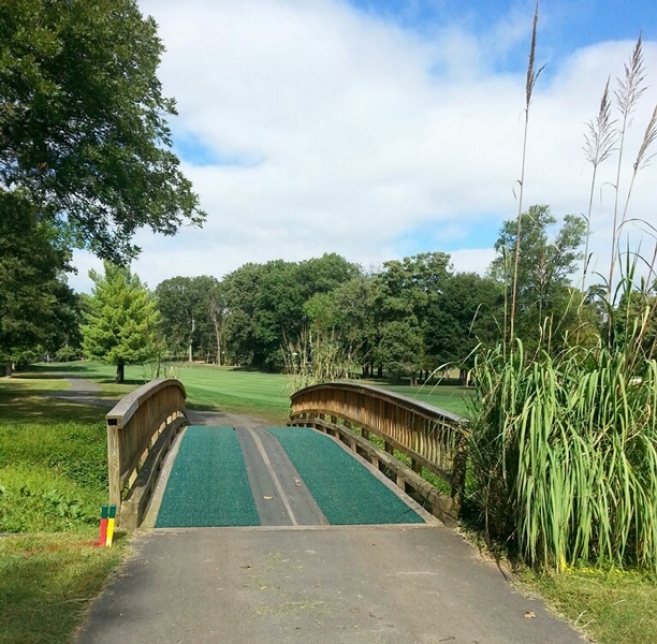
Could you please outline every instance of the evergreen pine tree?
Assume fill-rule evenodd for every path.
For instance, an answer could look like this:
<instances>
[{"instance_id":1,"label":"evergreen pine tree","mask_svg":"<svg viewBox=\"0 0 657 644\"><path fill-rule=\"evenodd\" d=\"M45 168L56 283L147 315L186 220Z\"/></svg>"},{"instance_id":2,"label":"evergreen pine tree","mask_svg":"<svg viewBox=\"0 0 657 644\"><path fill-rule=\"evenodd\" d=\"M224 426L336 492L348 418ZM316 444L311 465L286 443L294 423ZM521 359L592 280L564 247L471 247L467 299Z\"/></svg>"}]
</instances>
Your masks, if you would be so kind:
<instances>
[{"instance_id":1,"label":"evergreen pine tree","mask_svg":"<svg viewBox=\"0 0 657 644\"><path fill-rule=\"evenodd\" d=\"M83 341L83 349L88 357L97 359L117 367L115 381L119 383L124 381L124 366L132 364L142 364L154 355L156 332L160 317L154 299L142 283L137 275L132 275L128 269L105 262L105 276L93 271L89 274L95 285L88 303L87 323L82 327Z\"/></svg>"}]
</instances>

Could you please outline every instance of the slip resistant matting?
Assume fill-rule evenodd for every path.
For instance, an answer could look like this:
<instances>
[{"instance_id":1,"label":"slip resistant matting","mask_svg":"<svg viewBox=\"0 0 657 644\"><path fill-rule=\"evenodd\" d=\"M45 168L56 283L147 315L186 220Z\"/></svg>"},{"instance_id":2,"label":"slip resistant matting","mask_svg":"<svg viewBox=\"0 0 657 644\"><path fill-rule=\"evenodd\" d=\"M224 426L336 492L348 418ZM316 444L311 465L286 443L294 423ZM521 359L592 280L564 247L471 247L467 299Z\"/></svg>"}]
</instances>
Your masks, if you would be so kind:
<instances>
[{"instance_id":1,"label":"slip resistant matting","mask_svg":"<svg viewBox=\"0 0 657 644\"><path fill-rule=\"evenodd\" d=\"M156 523L155 528L197 527L259 526L261 522L247 473L242 449L235 429L227 427L189 426L183 438L166 486ZM423 519L361 464L331 439L308 428L280 427L266 430L280 443L330 525L392 524L397 523L424 523Z\"/></svg>"},{"instance_id":2,"label":"slip resistant matting","mask_svg":"<svg viewBox=\"0 0 657 644\"><path fill-rule=\"evenodd\" d=\"M329 437L308 428L296 427L268 428L269 432L277 438L307 486L329 523L333 525L387 524L394 523L425 523L422 518L361 464Z\"/></svg>"},{"instance_id":3,"label":"slip resistant matting","mask_svg":"<svg viewBox=\"0 0 657 644\"><path fill-rule=\"evenodd\" d=\"M165 490L155 527L200 527L255 526L260 525L260 520L252 494L248 479L241 448L235 430L228 427L189 426L184 435Z\"/></svg>"}]
</instances>

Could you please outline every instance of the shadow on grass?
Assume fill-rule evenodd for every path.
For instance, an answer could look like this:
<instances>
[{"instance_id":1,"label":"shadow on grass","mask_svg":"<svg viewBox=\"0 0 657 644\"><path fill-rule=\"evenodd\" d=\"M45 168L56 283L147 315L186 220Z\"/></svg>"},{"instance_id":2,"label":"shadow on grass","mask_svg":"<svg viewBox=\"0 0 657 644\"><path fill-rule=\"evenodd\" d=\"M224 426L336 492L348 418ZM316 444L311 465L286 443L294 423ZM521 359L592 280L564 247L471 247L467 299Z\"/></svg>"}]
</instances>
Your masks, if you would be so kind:
<instances>
[{"instance_id":1,"label":"shadow on grass","mask_svg":"<svg viewBox=\"0 0 657 644\"><path fill-rule=\"evenodd\" d=\"M89 374L89 365L78 362L73 362L69 363L58 363L53 365L49 364L30 365L29 371L15 372L21 377L30 377L30 374L47 374L49 378L64 378L68 375L85 374Z\"/></svg>"},{"instance_id":2,"label":"shadow on grass","mask_svg":"<svg viewBox=\"0 0 657 644\"><path fill-rule=\"evenodd\" d=\"M145 384L144 379L126 379L121 383L116 383L114 379L110 378L94 378L93 380L99 384L116 384L134 386L141 386Z\"/></svg>"},{"instance_id":3,"label":"shadow on grass","mask_svg":"<svg viewBox=\"0 0 657 644\"><path fill-rule=\"evenodd\" d=\"M95 423L103 420L108 409L104 407L87 405L52 397L52 391L36 389L31 389L24 392L17 391L5 392L0 391L0 418L2 423L65 422L73 421ZM69 392L57 392L58 396Z\"/></svg>"}]
</instances>

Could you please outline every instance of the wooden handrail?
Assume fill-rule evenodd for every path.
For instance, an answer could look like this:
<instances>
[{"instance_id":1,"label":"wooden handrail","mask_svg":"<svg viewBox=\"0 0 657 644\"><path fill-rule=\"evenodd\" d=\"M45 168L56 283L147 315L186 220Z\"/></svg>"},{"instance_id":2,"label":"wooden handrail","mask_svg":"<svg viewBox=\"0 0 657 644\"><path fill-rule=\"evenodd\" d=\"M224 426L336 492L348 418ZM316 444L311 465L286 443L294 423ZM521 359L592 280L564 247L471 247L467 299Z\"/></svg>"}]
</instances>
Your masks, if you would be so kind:
<instances>
[{"instance_id":1,"label":"wooden handrail","mask_svg":"<svg viewBox=\"0 0 657 644\"><path fill-rule=\"evenodd\" d=\"M337 428L339 419L347 429L356 426L361 428L361 435L368 439L371 433L383 440L386 451L392 454L398 451L410 458L412 471L419 473L425 468L443 480L451 489L451 499L456 513L460 506L465 479L465 448L467 439L466 420L454 414L406 396L367 385L349 382L330 382L310 386L291 394L292 406L290 424L316 426L324 430L328 427ZM343 431L347 443L354 441Z\"/></svg>"},{"instance_id":2,"label":"wooden handrail","mask_svg":"<svg viewBox=\"0 0 657 644\"><path fill-rule=\"evenodd\" d=\"M154 446L161 433L170 426L175 426L175 432L186 423L185 406L186 392L182 383L174 379L158 379L145 384L123 398L106 416L108 451L109 503L117 505L117 517L119 517L124 490L136 481L141 466L147 459L150 448Z\"/></svg>"}]
</instances>

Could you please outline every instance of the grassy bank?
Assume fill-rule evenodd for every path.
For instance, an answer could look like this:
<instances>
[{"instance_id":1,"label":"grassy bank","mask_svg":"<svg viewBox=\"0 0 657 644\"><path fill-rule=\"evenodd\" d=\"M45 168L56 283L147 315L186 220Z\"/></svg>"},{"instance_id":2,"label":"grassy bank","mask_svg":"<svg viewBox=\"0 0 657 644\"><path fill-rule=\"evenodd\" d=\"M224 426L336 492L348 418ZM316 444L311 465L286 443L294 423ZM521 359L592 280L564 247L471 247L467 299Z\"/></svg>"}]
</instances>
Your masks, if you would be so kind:
<instances>
[{"instance_id":1,"label":"grassy bank","mask_svg":"<svg viewBox=\"0 0 657 644\"><path fill-rule=\"evenodd\" d=\"M70 642L72 632L81 619L89 601L96 596L110 573L122 559L125 549L121 540L112 548L98 548L94 544L98 537L98 518L100 506L107 499L106 437L103 421L104 409L46 397L46 392L67 390L68 384L65 379L36 377L31 376L0 380L0 534L0 592L0 644L56 644Z\"/></svg>"}]
</instances>

